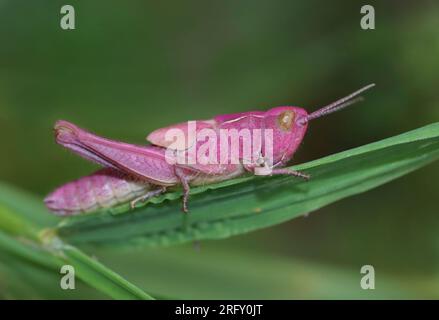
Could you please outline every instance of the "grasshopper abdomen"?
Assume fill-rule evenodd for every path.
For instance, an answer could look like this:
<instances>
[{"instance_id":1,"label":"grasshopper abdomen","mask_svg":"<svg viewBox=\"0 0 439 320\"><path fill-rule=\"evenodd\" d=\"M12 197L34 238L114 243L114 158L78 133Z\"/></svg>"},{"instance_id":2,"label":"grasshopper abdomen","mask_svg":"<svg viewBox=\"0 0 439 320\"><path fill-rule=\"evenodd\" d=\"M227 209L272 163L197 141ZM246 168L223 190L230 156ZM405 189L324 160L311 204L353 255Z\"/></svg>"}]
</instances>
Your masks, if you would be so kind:
<instances>
[{"instance_id":1,"label":"grasshopper abdomen","mask_svg":"<svg viewBox=\"0 0 439 320\"><path fill-rule=\"evenodd\" d=\"M104 168L92 174L68 183L60 187L55 190L45 198L45 204L54 213L60 215L72 215L91 212L98 209L107 208L133 200L146 193L151 189L151 184L145 181L123 173L111 168Z\"/></svg>"}]
</instances>

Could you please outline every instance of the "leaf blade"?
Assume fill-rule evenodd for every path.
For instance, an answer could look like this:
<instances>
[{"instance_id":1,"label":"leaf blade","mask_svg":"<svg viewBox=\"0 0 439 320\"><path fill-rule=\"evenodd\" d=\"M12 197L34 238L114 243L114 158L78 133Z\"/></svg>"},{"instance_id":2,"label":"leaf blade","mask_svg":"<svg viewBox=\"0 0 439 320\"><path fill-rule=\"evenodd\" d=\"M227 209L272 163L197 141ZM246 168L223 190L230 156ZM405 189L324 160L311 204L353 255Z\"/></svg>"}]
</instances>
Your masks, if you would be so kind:
<instances>
[{"instance_id":1,"label":"leaf blade","mask_svg":"<svg viewBox=\"0 0 439 320\"><path fill-rule=\"evenodd\" d=\"M208 239L219 239L274 225L304 214L345 197L363 192L399 177L438 159L439 155L439 122L409 132L293 167L310 173L313 177L308 183L288 177L263 178L259 177L245 177L193 189L189 215L183 215L180 211L179 191L169 193L134 211L128 213L126 205L104 212L65 219L57 229L60 236L74 243L115 244L133 244L153 246L177 244L195 240Z\"/></svg>"},{"instance_id":2,"label":"leaf blade","mask_svg":"<svg viewBox=\"0 0 439 320\"><path fill-rule=\"evenodd\" d=\"M28 239L21 241L0 230L0 256L10 256L28 265L40 268L46 270L58 278L55 283L61 278L60 269L64 264L72 265L78 278L85 283L110 297L117 299L136 299L149 300L153 299L152 297L136 286L132 284L119 275L73 246L67 245L54 238L51 243L43 245L33 242ZM57 286L53 283L47 283L48 287ZM64 291L59 287L60 292Z\"/></svg>"},{"instance_id":3,"label":"leaf blade","mask_svg":"<svg viewBox=\"0 0 439 320\"><path fill-rule=\"evenodd\" d=\"M93 287L115 299L123 299L127 300L131 299L152 300L154 299L142 290L99 262L91 258L75 247L68 245L62 245L62 252L67 259L68 262L74 265L81 279Z\"/></svg>"}]
</instances>

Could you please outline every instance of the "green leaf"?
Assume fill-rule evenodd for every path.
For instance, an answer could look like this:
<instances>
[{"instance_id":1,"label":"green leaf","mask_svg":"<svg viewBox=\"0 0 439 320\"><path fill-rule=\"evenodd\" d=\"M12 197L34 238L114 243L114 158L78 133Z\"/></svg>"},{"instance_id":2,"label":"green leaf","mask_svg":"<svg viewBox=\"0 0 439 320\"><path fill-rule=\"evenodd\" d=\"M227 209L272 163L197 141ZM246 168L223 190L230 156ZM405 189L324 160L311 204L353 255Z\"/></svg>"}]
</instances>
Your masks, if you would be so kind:
<instances>
[{"instance_id":1,"label":"green leaf","mask_svg":"<svg viewBox=\"0 0 439 320\"><path fill-rule=\"evenodd\" d=\"M84 281L103 292L116 299L133 299L152 300L153 298L134 285L129 282L97 261L89 257L75 247L67 245L62 245L62 252L66 257L68 262L74 266L76 271L83 281Z\"/></svg>"},{"instance_id":2,"label":"green leaf","mask_svg":"<svg viewBox=\"0 0 439 320\"><path fill-rule=\"evenodd\" d=\"M8 260L17 260L38 269L44 269L57 276L54 283L46 283L45 285L52 288L57 286L60 294L64 291L59 286L59 281L61 277L60 270L61 266L66 264L74 266L75 271L75 275L84 282L111 297L117 299L153 299L149 295L97 261L89 257L78 249L72 246L62 243L59 239L51 238L51 242L44 245L37 244L27 239L18 240L12 237L0 230L0 257L8 257Z\"/></svg>"},{"instance_id":3,"label":"green leaf","mask_svg":"<svg viewBox=\"0 0 439 320\"><path fill-rule=\"evenodd\" d=\"M78 299L85 295L96 298L105 298L106 296L78 279L75 290L62 290L60 286L60 281L61 277L60 270L61 266L70 263L28 239L22 238L18 239L0 231L0 287L4 290L0 290L5 294L4 298L11 299L57 299L61 298L70 299Z\"/></svg>"},{"instance_id":4,"label":"green leaf","mask_svg":"<svg viewBox=\"0 0 439 320\"><path fill-rule=\"evenodd\" d=\"M3 230L11 234L25 236L31 239L38 240L38 229L34 224L10 209L9 207L5 206L0 202L0 230Z\"/></svg>"},{"instance_id":5,"label":"green leaf","mask_svg":"<svg viewBox=\"0 0 439 320\"><path fill-rule=\"evenodd\" d=\"M59 218L55 216L47 214L47 210L44 205L43 201L23 190L0 181L0 203L5 212L0 213L0 230L4 226L2 223L6 224L6 216L7 215L11 216L5 211L13 212L14 217L12 219L16 220L15 224L18 223L23 223L29 225L25 228L29 231L29 228L38 228L51 226L55 226L59 222ZM8 227L10 230L15 229L15 233L22 231L24 229L12 227L12 224ZM9 217L8 220L12 217Z\"/></svg>"},{"instance_id":6,"label":"green leaf","mask_svg":"<svg viewBox=\"0 0 439 320\"><path fill-rule=\"evenodd\" d=\"M37 283L44 288L39 287L41 292L45 292L45 289L50 288L49 292L69 297L59 286L61 266L67 264L74 266L77 277L85 283L110 297L118 299L152 299L152 297L97 261L91 258L76 248L64 243L54 235L53 230L46 227L53 225L58 218L49 215L39 199L6 184L0 183L0 261L9 261L2 269L10 269L9 265L14 266L13 272L16 277L26 278L28 283ZM37 270L43 271L45 275L52 275L52 282L44 283L38 282L37 277L41 277ZM29 267L33 267L36 272L29 272ZM9 284L14 286L16 282ZM29 296L33 298L39 296Z\"/></svg>"},{"instance_id":7,"label":"green leaf","mask_svg":"<svg viewBox=\"0 0 439 320\"><path fill-rule=\"evenodd\" d=\"M55 231L62 238L73 244L88 243L113 245L114 244L133 244L153 246L177 244L195 240L208 239L220 239L274 225L313 211L343 198L369 190L421 167L439 158L439 122L396 136L303 164L291 168L311 174L312 178L307 182L291 177L245 177L192 189L189 206L190 212L184 215L181 211L180 191L170 192L163 196L158 197L141 207L131 211L128 205L123 205L113 209L92 214L65 218Z\"/></svg>"}]
</instances>

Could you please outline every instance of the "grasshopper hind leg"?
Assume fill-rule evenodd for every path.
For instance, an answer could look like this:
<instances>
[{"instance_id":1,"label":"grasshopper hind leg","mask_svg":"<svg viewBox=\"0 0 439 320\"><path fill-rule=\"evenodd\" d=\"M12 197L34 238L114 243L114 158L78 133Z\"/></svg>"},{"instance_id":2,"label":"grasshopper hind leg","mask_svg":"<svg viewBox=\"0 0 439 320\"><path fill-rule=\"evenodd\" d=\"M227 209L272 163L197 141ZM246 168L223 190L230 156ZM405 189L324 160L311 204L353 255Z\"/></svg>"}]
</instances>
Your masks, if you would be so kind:
<instances>
[{"instance_id":1,"label":"grasshopper hind leg","mask_svg":"<svg viewBox=\"0 0 439 320\"><path fill-rule=\"evenodd\" d=\"M152 190L136 198L130 202L131 209L134 209L139 202L144 202L153 197L161 194L165 192L166 190L166 188L165 187L161 187L158 189Z\"/></svg>"}]
</instances>

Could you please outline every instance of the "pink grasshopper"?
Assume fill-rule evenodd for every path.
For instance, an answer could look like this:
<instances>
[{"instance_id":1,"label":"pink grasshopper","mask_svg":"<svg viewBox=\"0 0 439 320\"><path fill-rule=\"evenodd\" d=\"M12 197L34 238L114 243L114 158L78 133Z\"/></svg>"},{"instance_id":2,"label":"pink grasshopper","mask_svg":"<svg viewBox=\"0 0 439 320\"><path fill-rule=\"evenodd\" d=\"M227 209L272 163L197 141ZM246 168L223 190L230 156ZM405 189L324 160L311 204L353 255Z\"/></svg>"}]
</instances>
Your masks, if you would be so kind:
<instances>
[{"instance_id":1,"label":"pink grasshopper","mask_svg":"<svg viewBox=\"0 0 439 320\"><path fill-rule=\"evenodd\" d=\"M186 123L175 125L153 131L147 138L151 145L139 146L111 140L94 135L66 121L58 121L55 125L56 142L80 155L105 167L93 174L61 186L45 198L45 204L53 213L61 215L70 215L88 212L130 201L133 209L139 201L145 201L166 191L168 187L181 185L183 189L183 211L188 212L187 208L190 186L212 183L236 177L248 172L258 175L291 175L306 179L311 178L307 174L289 169L284 167L291 159L304 137L309 121L347 107L360 99L359 94L375 85L371 84L310 114L302 108L286 106L276 107L266 111L255 111L216 116L211 120L196 121L196 132L206 128L216 132L222 129L230 129L243 128L265 130L270 129L272 133L271 154L260 152L258 156L250 161L243 161L242 148L239 149L239 163L226 162L222 164L188 163L176 162L171 153L182 152L186 157L190 145L197 150L201 148L199 141L185 137L188 144L181 148L172 145L165 135L172 129L180 129L188 136ZM269 143L264 140L259 142L260 145Z\"/></svg>"}]
</instances>

